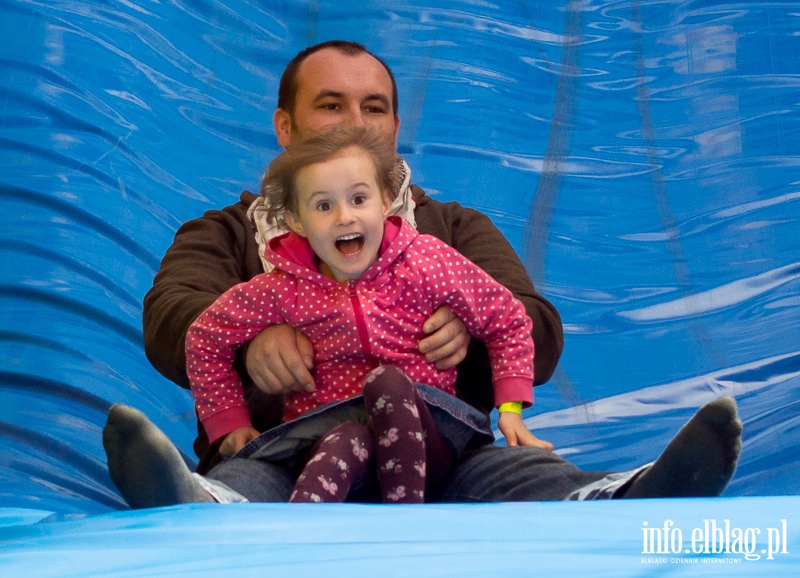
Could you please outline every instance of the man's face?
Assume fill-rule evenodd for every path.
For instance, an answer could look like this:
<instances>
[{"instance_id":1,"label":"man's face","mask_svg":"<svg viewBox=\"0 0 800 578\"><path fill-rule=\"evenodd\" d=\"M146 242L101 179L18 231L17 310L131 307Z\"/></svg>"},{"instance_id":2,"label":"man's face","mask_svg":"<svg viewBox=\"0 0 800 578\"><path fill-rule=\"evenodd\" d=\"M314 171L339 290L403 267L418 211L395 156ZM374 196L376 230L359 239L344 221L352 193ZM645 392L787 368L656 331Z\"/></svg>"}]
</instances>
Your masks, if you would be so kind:
<instances>
[{"instance_id":1,"label":"man's face","mask_svg":"<svg viewBox=\"0 0 800 578\"><path fill-rule=\"evenodd\" d=\"M338 126L366 126L384 135L390 135L396 139L400 118L393 116L392 85L390 77L382 65L373 57L365 53L353 56L347 55L334 48L326 48L309 56L301 63L296 78L297 91L293 111L276 110L273 120L279 144L284 147L319 133L325 133Z\"/></svg>"}]
</instances>

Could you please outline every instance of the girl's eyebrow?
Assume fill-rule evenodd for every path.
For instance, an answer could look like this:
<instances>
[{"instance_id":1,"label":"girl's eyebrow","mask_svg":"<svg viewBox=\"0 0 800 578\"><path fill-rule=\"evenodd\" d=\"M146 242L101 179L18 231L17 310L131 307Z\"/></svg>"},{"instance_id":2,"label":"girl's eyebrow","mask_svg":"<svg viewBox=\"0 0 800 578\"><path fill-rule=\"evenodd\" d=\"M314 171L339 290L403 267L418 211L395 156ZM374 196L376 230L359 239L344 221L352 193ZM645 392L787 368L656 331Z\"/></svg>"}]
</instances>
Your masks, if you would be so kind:
<instances>
[{"instance_id":1,"label":"girl's eyebrow","mask_svg":"<svg viewBox=\"0 0 800 578\"><path fill-rule=\"evenodd\" d=\"M370 184L366 181L357 182L352 184L348 187L348 190L357 189L355 188L365 187L369 188ZM310 194L308 199L312 199L316 196L330 194L329 190L321 189Z\"/></svg>"},{"instance_id":2,"label":"girl's eyebrow","mask_svg":"<svg viewBox=\"0 0 800 578\"><path fill-rule=\"evenodd\" d=\"M309 202L314 200L316 197L326 195L328 194L328 191L324 190L321 190L311 193L308 198Z\"/></svg>"},{"instance_id":3,"label":"girl's eyebrow","mask_svg":"<svg viewBox=\"0 0 800 578\"><path fill-rule=\"evenodd\" d=\"M313 202L317 197L322 196L326 196L330 194L330 192L326 190L322 189L314 192L309 195L308 200L309 203ZM371 186L365 181L357 182L350 186L348 190L352 190L360 188L368 188Z\"/></svg>"}]
</instances>

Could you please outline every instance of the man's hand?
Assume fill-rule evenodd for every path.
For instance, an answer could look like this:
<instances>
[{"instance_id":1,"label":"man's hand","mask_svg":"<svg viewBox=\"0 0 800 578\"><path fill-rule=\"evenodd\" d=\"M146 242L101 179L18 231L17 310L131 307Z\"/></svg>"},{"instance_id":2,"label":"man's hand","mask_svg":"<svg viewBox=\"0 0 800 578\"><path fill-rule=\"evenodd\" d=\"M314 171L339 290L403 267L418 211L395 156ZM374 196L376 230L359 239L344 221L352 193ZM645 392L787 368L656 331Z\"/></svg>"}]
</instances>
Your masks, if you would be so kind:
<instances>
[{"instance_id":1,"label":"man's hand","mask_svg":"<svg viewBox=\"0 0 800 578\"><path fill-rule=\"evenodd\" d=\"M548 451L552 451L553 447L552 443L542 440L533 435L525 426L521 415L513 412L501 412L499 417L498 424L499 429L505 436L508 447L514 447L518 445L539 447Z\"/></svg>"},{"instance_id":2,"label":"man's hand","mask_svg":"<svg viewBox=\"0 0 800 578\"><path fill-rule=\"evenodd\" d=\"M293 391L314 391L315 385L310 371L313 367L313 347L306 336L288 325L282 324L268 327L259 333L248 346L245 362L247 371L256 386L268 394L277 394Z\"/></svg>"},{"instance_id":3,"label":"man's hand","mask_svg":"<svg viewBox=\"0 0 800 578\"><path fill-rule=\"evenodd\" d=\"M455 367L467 356L467 348L470 341L470 335L462 321L446 305L437 309L431 317L427 319L423 326L423 330L428 336L419 342L418 348L428 361L435 363L438 370L447 370Z\"/></svg>"},{"instance_id":4,"label":"man's hand","mask_svg":"<svg viewBox=\"0 0 800 578\"><path fill-rule=\"evenodd\" d=\"M237 429L227 435L220 447L220 454L226 456L235 454L250 441L258 437L259 433L258 431L251 427L244 427Z\"/></svg>"}]
</instances>

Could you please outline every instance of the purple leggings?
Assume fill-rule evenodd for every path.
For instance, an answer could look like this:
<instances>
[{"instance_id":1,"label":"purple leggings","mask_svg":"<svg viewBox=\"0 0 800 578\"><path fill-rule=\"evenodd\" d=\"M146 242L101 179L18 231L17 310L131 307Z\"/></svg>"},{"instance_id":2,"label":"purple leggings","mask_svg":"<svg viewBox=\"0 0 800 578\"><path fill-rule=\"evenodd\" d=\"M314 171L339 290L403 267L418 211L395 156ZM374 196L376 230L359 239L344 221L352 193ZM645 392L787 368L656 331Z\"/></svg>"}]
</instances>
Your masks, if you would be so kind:
<instances>
[{"instance_id":1,"label":"purple leggings","mask_svg":"<svg viewBox=\"0 0 800 578\"><path fill-rule=\"evenodd\" d=\"M373 465L376 469L383 503L423 503L427 494L429 499L436 497L443 491L445 481L453 466L453 458L435 425L427 405L420 396L415 385L403 372L393 366L381 366L366 376L363 392L369 427L353 421L342 423L323 435L315 445L290 498L290 502L343 502L353 485L363 480Z\"/></svg>"}]
</instances>

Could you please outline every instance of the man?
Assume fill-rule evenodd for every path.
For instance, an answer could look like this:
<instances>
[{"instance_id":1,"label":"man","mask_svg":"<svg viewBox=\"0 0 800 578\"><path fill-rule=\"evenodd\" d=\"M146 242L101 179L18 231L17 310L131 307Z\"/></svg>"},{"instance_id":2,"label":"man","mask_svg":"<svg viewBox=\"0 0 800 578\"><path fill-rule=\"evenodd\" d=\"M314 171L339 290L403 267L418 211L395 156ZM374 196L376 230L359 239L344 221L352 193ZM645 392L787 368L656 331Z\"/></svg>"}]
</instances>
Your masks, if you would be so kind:
<instances>
[{"instance_id":1,"label":"man","mask_svg":"<svg viewBox=\"0 0 800 578\"><path fill-rule=\"evenodd\" d=\"M225 290L264 271L248 212L256 213L255 196L245 192L240 202L220 212L213 211L179 229L144 302L145 349L149 359L162 374L186 388L184 337L189 324ZM273 118L278 142L283 147L341 124L366 126L396 139L400 123L394 78L386 65L357 44L336 41L314 46L300 53L287 67L280 84L278 106ZM404 187L410 209L403 216L415 221L419 232L435 235L473 261L514 293L523 303L534 324L533 336L536 349L535 384L545 383L552 375L563 347L561 319L553 306L536 292L514 250L486 216L453 203L438 203L414 185ZM279 423L281 412L280 398L265 396L295 389L313 389L310 346L303 335L286 326L268 328L248 346L241 362L246 369L247 388L255 427L261 431ZM419 344L424 353L443 370L465 360L459 371L459 392L469 402L487 412L493 408L488 361L482 342L471 340L461 321L444 308L429 320L426 330L431 336ZM217 448L207 448L203 431L194 448L201 460L199 471L203 473L218 460ZM262 239L271 235L269 224L261 226ZM399 201L396 211L407 211Z\"/></svg>"},{"instance_id":2,"label":"man","mask_svg":"<svg viewBox=\"0 0 800 578\"><path fill-rule=\"evenodd\" d=\"M698 495L718 495L731 477L738 456L741 426L732 400L721 400L702 409L669 446L656 465L621 474L582 471L548 451L549 445L504 448L492 446L468 455L456 469L443 501L484 501L533 500L619 496ZM186 388L184 337L189 324L225 290L270 268L258 247L278 232L278 223L265 221L266 212L255 195L244 192L239 203L189 222L179 229L144 302L145 349L149 359L163 375ZM112 409L104 435L112 478L133 507L166 505L182 501L233 500L286 501L295 481L289 472L271 464L236 458L221 462L220 447L210 446L201 427L195 446L203 478L189 476L168 440L138 412L118 406ZM279 145L285 146L340 125L366 126L397 138L399 123L396 83L387 65L358 44L334 40L308 48L290 61L281 80L277 110L272 118ZM547 381L554 371L564 343L560 318L554 307L535 290L513 249L486 216L453 203L438 203L410 182L410 169L399 159L405 179L393 208L424 233L434 235L450 245L506 286L524 305L533 322L535 385ZM280 423L282 392L313 389L312 354L308 339L288 326L274 326L262 331L240 354L240 367L254 428L263 431ZM458 394L468 402L488 413L492 408L489 363L482 342L470 339L462 322L444 307L427 320L419 349L441 369L459 366ZM677 470L692 472L693 482L680 489L675 486ZM160 473L158 487L136 476L144 469ZM702 460L711 453L717 460ZM695 458L685 464L687 453Z\"/></svg>"}]
</instances>

